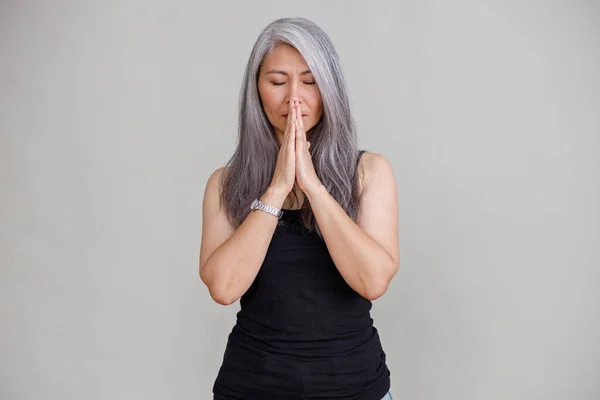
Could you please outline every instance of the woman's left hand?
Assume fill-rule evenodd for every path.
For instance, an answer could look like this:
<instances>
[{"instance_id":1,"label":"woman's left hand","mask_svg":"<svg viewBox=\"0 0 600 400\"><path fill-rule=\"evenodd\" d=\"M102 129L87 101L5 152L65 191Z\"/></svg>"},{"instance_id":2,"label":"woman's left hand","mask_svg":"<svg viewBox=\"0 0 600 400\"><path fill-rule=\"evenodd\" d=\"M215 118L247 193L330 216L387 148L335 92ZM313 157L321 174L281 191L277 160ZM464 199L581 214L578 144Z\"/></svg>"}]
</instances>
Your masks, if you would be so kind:
<instances>
[{"instance_id":1,"label":"woman's left hand","mask_svg":"<svg viewBox=\"0 0 600 400\"><path fill-rule=\"evenodd\" d=\"M295 150L296 182L298 187L306 194L320 186L321 183L317 176L309 150L311 144L307 140L304 129L300 103L297 100L294 105L296 117L295 124Z\"/></svg>"}]
</instances>

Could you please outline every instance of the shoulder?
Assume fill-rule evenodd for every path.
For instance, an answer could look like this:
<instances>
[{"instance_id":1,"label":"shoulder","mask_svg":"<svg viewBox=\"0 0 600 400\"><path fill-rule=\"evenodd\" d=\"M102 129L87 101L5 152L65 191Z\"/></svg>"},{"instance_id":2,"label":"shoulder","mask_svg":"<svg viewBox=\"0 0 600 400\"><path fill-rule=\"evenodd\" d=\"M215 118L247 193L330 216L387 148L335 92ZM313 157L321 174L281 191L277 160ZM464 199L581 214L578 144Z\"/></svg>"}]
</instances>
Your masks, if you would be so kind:
<instances>
[{"instance_id":1,"label":"shoulder","mask_svg":"<svg viewBox=\"0 0 600 400\"><path fill-rule=\"evenodd\" d=\"M226 211L221 202L222 187L221 180L226 168L219 168L212 172L207 181L203 197L202 208L202 235L204 244L208 243L211 249L212 243L217 242L221 243L225 239L233 233L234 229L229 220Z\"/></svg>"},{"instance_id":2,"label":"shoulder","mask_svg":"<svg viewBox=\"0 0 600 400\"><path fill-rule=\"evenodd\" d=\"M378 183L389 184L394 184L392 166L385 156L375 152L364 151L359 161L358 174L360 185L360 193L363 193L364 190Z\"/></svg>"},{"instance_id":3,"label":"shoulder","mask_svg":"<svg viewBox=\"0 0 600 400\"><path fill-rule=\"evenodd\" d=\"M360 195L360 203L356 223L371 237L384 247L397 266L399 262L398 235L398 198L397 187L392 167L389 161L381 154L369 152L364 154L360 162L363 173L363 189Z\"/></svg>"},{"instance_id":4,"label":"shoulder","mask_svg":"<svg viewBox=\"0 0 600 400\"><path fill-rule=\"evenodd\" d=\"M206 183L204 192L203 209L204 212L214 212L220 209L221 202L220 198L222 190L222 186L223 176L226 170L225 167L220 167L213 171L210 175Z\"/></svg>"},{"instance_id":5,"label":"shoulder","mask_svg":"<svg viewBox=\"0 0 600 400\"><path fill-rule=\"evenodd\" d=\"M222 175L223 175L225 169L224 167L220 167L213 171L209 177L208 181L211 182L215 182L220 180Z\"/></svg>"},{"instance_id":6,"label":"shoulder","mask_svg":"<svg viewBox=\"0 0 600 400\"><path fill-rule=\"evenodd\" d=\"M206 185L206 189L214 192L219 193L222 188L222 180L226 171L226 167L219 167L211 173L209 177Z\"/></svg>"},{"instance_id":7,"label":"shoulder","mask_svg":"<svg viewBox=\"0 0 600 400\"><path fill-rule=\"evenodd\" d=\"M219 167L210 174L209 180L220 180L226 170L226 167Z\"/></svg>"}]
</instances>

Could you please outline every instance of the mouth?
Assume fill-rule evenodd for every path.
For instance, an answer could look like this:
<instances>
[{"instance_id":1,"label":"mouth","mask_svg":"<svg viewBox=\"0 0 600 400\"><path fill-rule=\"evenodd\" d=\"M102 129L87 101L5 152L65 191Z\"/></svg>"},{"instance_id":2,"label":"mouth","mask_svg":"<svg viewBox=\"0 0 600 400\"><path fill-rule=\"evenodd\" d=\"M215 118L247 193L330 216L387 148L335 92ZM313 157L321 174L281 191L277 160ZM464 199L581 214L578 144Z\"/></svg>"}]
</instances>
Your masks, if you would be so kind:
<instances>
[{"instance_id":1,"label":"mouth","mask_svg":"<svg viewBox=\"0 0 600 400\"><path fill-rule=\"evenodd\" d=\"M283 117L286 118L288 117L288 114L284 114ZM308 114L302 114L302 117L304 117L308 116Z\"/></svg>"}]
</instances>

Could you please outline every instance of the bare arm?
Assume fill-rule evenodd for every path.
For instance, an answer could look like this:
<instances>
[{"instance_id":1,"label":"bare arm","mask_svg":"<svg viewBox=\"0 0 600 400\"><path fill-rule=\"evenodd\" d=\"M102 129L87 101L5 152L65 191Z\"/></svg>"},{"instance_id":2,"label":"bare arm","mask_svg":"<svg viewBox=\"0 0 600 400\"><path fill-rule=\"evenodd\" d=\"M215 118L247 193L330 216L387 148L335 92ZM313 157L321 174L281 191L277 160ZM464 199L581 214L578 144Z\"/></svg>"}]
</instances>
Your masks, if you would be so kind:
<instances>
[{"instance_id":1,"label":"bare arm","mask_svg":"<svg viewBox=\"0 0 600 400\"><path fill-rule=\"evenodd\" d=\"M306 193L328 249L337 268L344 279L358 294L372 301L384 294L391 280L399 268L398 229L398 205L396 185L391 166L383 156L375 153L366 153L364 186L361 197L361 204L356 223L351 219L324 187L318 187L311 193Z\"/></svg>"},{"instance_id":2,"label":"bare arm","mask_svg":"<svg viewBox=\"0 0 600 400\"><path fill-rule=\"evenodd\" d=\"M233 228L226 217L224 209L220 209L220 178L224 168L220 168L211 175L207 183L204 195L202 210L203 219L202 226L202 236L200 249L199 272L201 279L208 288L211 296L218 304L227 305L234 303L246 292L254 280L263 262L278 221L277 217L262 211L251 212L237 229ZM261 201L280 209L287 195L273 188L269 188L265 194L261 197Z\"/></svg>"}]
</instances>

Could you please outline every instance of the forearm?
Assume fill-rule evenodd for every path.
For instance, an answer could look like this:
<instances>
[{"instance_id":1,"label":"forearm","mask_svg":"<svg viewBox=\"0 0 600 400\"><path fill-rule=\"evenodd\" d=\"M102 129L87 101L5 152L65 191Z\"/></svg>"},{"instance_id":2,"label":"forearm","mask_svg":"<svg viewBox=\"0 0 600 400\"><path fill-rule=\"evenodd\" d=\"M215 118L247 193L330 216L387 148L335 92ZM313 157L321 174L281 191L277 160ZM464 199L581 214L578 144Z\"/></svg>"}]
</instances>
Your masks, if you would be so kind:
<instances>
[{"instance_id":1,"label":"forearm","mask_svg":"<svg viewBox=\"0 0 600 400\"><path fill-rule=\"evenodd\" d=\"M388 284L397 270L397 266L390 254L376 241L363 230L348 216L344 210L321 184L313 190L306 194L310 202L314 214L329 252L338 270L349 286L362 296L372 300L381 296L387 289Z\"/></svg>"},{"instance_id":2,"label":"forearm","mask_svg":"<svg viewBox=\"0 0 600 400\"><path fill-rule=\"evenodd\" d=\"M210 255L202 269L201 278L208 288L211 296L218 303L228 305L238 300L248 289L256 277L263 262L278 221L277 217L263 211L258 210L250 213L241 224L227 240ZM281 209L285 196L273 189L268 189L260 199L265 203Z\"/></svg>"}]
</instances>

